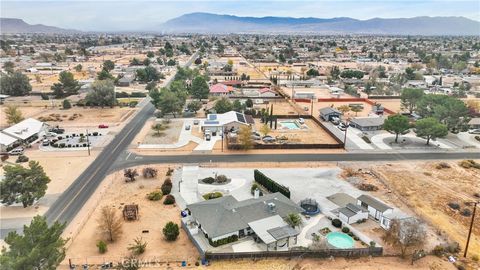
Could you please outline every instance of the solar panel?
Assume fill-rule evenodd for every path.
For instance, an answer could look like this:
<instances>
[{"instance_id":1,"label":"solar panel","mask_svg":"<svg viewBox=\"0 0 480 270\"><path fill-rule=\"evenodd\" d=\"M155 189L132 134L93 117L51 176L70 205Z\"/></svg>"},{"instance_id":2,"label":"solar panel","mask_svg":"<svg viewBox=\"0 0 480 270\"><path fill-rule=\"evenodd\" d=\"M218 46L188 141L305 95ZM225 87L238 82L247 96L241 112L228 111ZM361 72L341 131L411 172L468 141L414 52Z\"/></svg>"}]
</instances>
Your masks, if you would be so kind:
<instances>
[{"instance_id":1,"label":"solar panel","mask_svg":"<svg viewBox=\"0 0 480 270\"><path fill-rule=\"evenodd\" d=\"M205 121L204 124L208 125L209 124L219 124L219 121Z\"/></svg>"},{"instance_id":2,"label":"solar panel","mask_svg":"<svg viewBox=\"0 0 480 270\"><path fill-rule=\"evenodd\" d=\"M217 115L215 114L211 114L208 116L209 120L216 120L217 119Z\"/></svg>"},{"instance_id":3,"label":"solar panel","mask_svg":"<svg viewBox=\"0 0 480 270\"><path fill-rule=\"evenodd\" d=\"M241 121L239 122L245 123L246 122L244 117L243 114L237 113L236 113L238 121Z\"/></svg>"}]
</instances>

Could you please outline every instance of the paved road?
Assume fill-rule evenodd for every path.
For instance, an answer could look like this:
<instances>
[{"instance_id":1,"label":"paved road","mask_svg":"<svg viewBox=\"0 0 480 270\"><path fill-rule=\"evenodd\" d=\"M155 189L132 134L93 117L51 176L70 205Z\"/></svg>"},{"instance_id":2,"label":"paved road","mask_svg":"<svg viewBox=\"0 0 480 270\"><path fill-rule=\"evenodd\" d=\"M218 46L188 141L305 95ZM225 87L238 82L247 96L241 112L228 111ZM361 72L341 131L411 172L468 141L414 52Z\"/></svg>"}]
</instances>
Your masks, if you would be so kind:
<instances>
[{"instance_id":1,"label":"paved road","mask_svg":"<svg viewBox=\"0 0 480 270\"><path fill-rule=\"evenodd\" d=\"M52 205L45 214L46 219L50 224L56 221L69 223L76 215L94 192L105 177L116 160L125 157L126 150L136 135L140 132L148 118L152 116L155 109L153 105L149 102L151 98L146 98L139 104L140 110L125 126L103 150L99 155L92 163L70 186ZM191 65L198 55L198 50L185 64L186 68ZM168 87L175 76L172 76L166 84Z\"/></svg>"},{"instance_id":2,"label":"paved road","mask_svg":"<svg viewBox=\"0 0 480 270\"><path fill-rule=\"evenodd\" d=\"M113 170L132 166L159 163L180 163L184 164L193 163L226 162L239 162L243 163L262 162L295 162L318 161L381 161L418 160L449 159L476 159L480 158L480 152L433 152L429 153L419 152L372 152L368 153L342 153L302 154L245 154L223 155L181 155L159 156L153 156L131 155L122 159L117 160L116 164L112 167Z\"/></svg>"}]
</instances>

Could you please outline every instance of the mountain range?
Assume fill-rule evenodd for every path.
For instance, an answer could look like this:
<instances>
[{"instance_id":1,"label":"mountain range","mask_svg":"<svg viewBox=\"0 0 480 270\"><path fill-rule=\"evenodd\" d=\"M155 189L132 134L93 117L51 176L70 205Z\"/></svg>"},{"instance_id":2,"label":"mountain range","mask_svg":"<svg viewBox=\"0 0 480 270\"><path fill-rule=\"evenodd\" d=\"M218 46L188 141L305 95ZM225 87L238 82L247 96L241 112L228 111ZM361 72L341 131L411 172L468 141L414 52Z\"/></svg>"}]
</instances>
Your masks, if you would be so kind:
<instances>
[{"instance_id":1,"label":"mountain range","mask_svg":"<svg viewBox=\"0 0 480 270\"><path fill-rule=\"evenodd\" d=\"M230 15L223 15L208 13L191 13L180 16L148 29L140 29L135 32L172 33L206 33L217 34L240 33L301 34L365 34L390 35L480 35L480 22L463 17L429 17L395 18L391 19L377 18L361 20L345 17L332 18L328 19L316 18L268 17L242 17ZM11 18L0 18L0 29L2 33L77 33L81 31L39 24L33 25L27 23L21 19ZM101 28L94 32L103 32Z\"/></svg>"},{"instance_id":2,"label":"mountain range","mask_svg":"<svg viewBox=\"0 0 480 270\"><path fill-rule=\"evenodd\" d=\"M0 30L2 34L23 33L76 33L81 32L77 30L65 29L61 28L52 26L48 26L41 24L37 24L33 25L27 23L21 19L13 18L0 18Z\"/></svg>"},{"instance_id":3,"label":"mountain range","mask_svg":"<svg viewBox=\"0 0 480 270\"><path fill-rule=\"evenodd\" d=\"M170 20L160 25L161 31L177 33L272 33L279 34L284 33L288 34L295 33L336 34L374 34L397 35L480 35L480 22L462 17L429 17L397 18L393 19L375 18L367 20L361 20L345 17L327 19L313 18L267 17L241 17L230 15L222 15L207 13L190 13Z\"/></svg>"}]
</instances>

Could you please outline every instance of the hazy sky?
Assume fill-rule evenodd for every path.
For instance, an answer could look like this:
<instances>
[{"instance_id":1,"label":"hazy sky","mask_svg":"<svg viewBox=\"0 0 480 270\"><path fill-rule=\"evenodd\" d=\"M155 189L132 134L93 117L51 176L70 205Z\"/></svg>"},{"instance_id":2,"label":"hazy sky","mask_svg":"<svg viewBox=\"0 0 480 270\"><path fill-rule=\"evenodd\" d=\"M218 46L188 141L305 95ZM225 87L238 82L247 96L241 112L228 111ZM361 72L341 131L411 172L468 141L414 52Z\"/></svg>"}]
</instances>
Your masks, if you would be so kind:
<instances>
[{"instance_id":1,"label":"hazy sky","mask_svg":"<svg viewBox=\"0 0 480 270\"><path fill-rule=\"evenodd\" d=\"M31 24L40 23L60 27L83 30L128 30L151 29L167 20L186 13L197 12L209 12L213 13L260 17L265 16L314 17L322 18L349 17L360 19L368 19L376 17L389 18L424 16L462 16L480 21L480 0L467 1L426 0L422 1L410 0L385 0L381 1L363 0L352 1L344 0L279 0L275 1L245 0L241 1L233 0L216 0L210 1L190 0L164 1L160 0L140 1L96 1L92 0L76 1L65 0L47 1L42 0L32 1L0 1L0 17L20 18Z\"/></svg>"}]
</instances>

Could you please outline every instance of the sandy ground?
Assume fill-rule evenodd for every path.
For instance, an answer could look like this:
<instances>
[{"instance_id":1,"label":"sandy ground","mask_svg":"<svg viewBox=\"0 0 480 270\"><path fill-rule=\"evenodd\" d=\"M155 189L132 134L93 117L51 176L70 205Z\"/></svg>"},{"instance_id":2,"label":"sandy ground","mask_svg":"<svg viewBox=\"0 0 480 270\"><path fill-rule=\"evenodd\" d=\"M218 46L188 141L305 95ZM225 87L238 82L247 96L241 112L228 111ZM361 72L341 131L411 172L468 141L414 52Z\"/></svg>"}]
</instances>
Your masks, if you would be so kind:
<instances>
[{"instance_id":1,"label":"sandy ground","mask_svg":"<svg viewBox=\"0 0 480 270\"><path fill-rule=\"evenodd\" d=\"M63 127L75 127L79 126L96 127L100 124L113 125L119 125L135 112L136 108L123 107L123 108L118 107L112 108L77 108L75 107L67 110L59 109L48 110L36 117L39 121L46 120L48 124L54 126L59 125ZM60 121L54 116L59 115Z\"/></svg>"},{"instance_id":2,"label":"sandy ground","mask_svg":"<svg viewBox=\"0 0 480 270\"><path fill-rule=\"evenodd\" d=\"M144 144L170 144L174 143L178 141L181 130L184 121L178 121L174 120L167 124L165 124L161 121L156 121L153 119L146 122L140 133L135 138L134 142L140 142ZM156 124L159 123L168 128L160 132L161 135L158 135L157 132L151 129L152 125Z\"/></svg>"},{"instance_id":3,"label":"sandy ground","mask_svg":"<svg viewBox=\"0 0 480 270\"><path fill-rule=\"evenodd\" d=\"M401 108L401 100L399 99L371 99L371 100L380 104L386 108L387 108L397 113L399 113L405 111L407 111Z\"/></svg>"},{"instance_id":4,"label":"sandy ground","mask_svg":"<svg viewBox=\"0 0 480 270\"><path fill-rule=\"evenodd\" d=\"M437 230L437 235L449 237L453 241L459 242L462 248L465 246L466 238L471 219L471 217L464 217L457 211L450 208L447 204L450 202L454 202L460 205L461 210L466 209L472 210L472 206L467 204L478 199L474 197L474 193L480 192L480 170L476 169L465 169L457 165L457 161L449 161L451 168L441 169L434 168L440 162L403 162L384 164L363 165L381 176L378 185L385 184L392 194L395 195L411 210L431 225ZM480 256L480 222L474 222L472 237L470 243L469 254Z\"/></svg>"},{"instance_id":5,"label":"sandy ground","mask_svg":"<svg viewBox=\"0 0 480 270\"><path fill-rule=\"evenodd\" d=\"M174 242L167 242L163 237L162 229L167 222L172 221L180 225L180 210L174 205L166 206L160 201L149 201L145 196L150 192L159 189L165 178L167 166L155 166L159 171L157 179L144 179L140 177L134 183L125 183L121 171L108 176L104 183L108 186L94 207L93 213L87 216L87 220L80 232L73 240L67 251L65 264L70 257L77 265L86 262L93 263L101 263L105 261L115 261L130 254L127 248L137 236L148 242L146 251L141 257L146 259L155 257L172 262L186 260L193 262L199 257L197 251L181 228L179 238ZM124 204L133 204L139 204L140 219L136 221L123 221L123 233L119 239L112 243L108 243L108 251L104 254L99 254L96 245L97 241L104 238L97 229L100 210L104 205L118 208L117 215L121 216L121 210ZM148 233L141 232L148 229ZM141 173L141 167L138 171Z\"/></svg>"},{"instance_id":6,"label":"sandy ground","mask_svg":"<svg viewBox=\"0 0 480 270\"><path fill-rule=\"evenodd\" d=\"M34 118L37 116L42 114L47 111L47 109L40 107L19 107L20 112L21 111L24 118L29 118L33 117ZM1 105L0 108L0 128L4 128L8 126L6 116L6 114L4 113L5 107L6 109L5 105Z\"/></svg>"},{"instance_id":7,"label":"sandy ground","mask_svg":"<svg viewBox=\"0 0 480 270\"><path fill-rule=\"evenodd\" d=\"M363 110L357 113L350 111L345 114L344 117L348 117L352 118L357 117L366 117L370 115L368 114L372 114L372 105L362 102L314 102L314 107L313 111L315 116L319 116L319 110L326 107L330 107L333 105L334 109L344 105L355 104L362 104L363 106ZM385 115L387 115L386 112Z\"/></svg>"}]
</instances>

